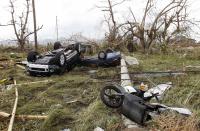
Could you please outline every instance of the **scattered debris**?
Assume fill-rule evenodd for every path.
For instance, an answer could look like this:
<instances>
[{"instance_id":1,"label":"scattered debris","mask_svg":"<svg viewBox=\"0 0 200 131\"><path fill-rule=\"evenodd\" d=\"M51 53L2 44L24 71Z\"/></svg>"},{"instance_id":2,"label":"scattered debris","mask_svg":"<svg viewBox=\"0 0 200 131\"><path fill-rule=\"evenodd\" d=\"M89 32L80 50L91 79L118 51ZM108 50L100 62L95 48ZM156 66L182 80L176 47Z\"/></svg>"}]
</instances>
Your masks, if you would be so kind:
<instances>
[{"instance_id":1,"label":"scattered debris","mask_svg":"<svg viewBox=\"0 0 200 131\"><path fill-rule=\"evenodd\" d=\"M28 63L28 61L22 61L21 62L17 62L15 63L19 65L26 66Z\"/></svg>"},{"instance_id":2,"label":"scattered debris","mask_svg":"<svg viewBox=\"0 0 200 131\"><path fill-rule=\"evenodd\" d=\"M23 70L24 70L26 69L27 68L21 65L16 64L17 67Z\"/></svg>"},{"instance_id":3,"label":"scattered debris","mask_svg":"<svg viewBox=\"0 0 200 131\"><path fill-rule=\"evenodd\" d=\"M23 58L17 55L19 54L15 53L12 53L14 52L10 53L10 57L16 59Z\"/></svg>"},{"instance_id":4,"label":"scattered debris","mask_svg":"<svg viewBox=\"0 0 200 131\"><path fill-rule=\"evenodd\" d=\"M7 118L11 116L10 114L4 112L0 112L0 117L4 117Z\"/></svg>"},{"instance_id":5,"label":"scattered debris","mask_svg":"<svg viewBox=\"0 0 200 131\"><path fill-rule=\"evenodd\" d=\"M78 102L81 102L78 100L74 100L72 101L66 102L66 104L70 104Z\"/></svg>"},{"instance_id":6,"label":"scattered debris","mask_svg":"<svg viewBox=\"0 0 200 131\"><path fill-rule=\"evenodd\" d=\"M72 131L69 129L62 129L64 130L59 130L62 131Z\"/></svg>"},{"instance_id":7,"label":"scattered debris","mask_svg":"<svg viewBox=\"0 0 200 131\"><path fill-rule=\"evenodd\" d=\"M164 84L160 84L155 87L154 87L150 89L144 93L144 97L149 97L153 95L151 94L157 94L158 99L161 100L164 93L172 87L172 83L171 82Z\"/></svg>"},{"instance_id":8,"label":"scattered debris","mask_svg":"<svg viewBox=\"0 0 200 131\"><path fill-rule=\"evenodd\" d=\"M96 131L104 131L102 128L98 127L97 127L93 130Z\"/></svg>"},{"instance_id":9,"label":"scattered debris","mask_svg":"<svg viewBox=\"0 0 200 131\"><path fill-rule=\"evenodd\" d=\"M49 108L52 109L62 109L63 107L63 105L59 104L55 104L57 105L53 105Z\"/></svg>"},{"instance_id":10,"label":"scattered debris","mask_svg":"<svg viewBox=\"0 0 200 131\"><path fill-rule=\"evenodd\" d=\"M160 106L159 109L159 111L163 112L164 111L168 110L177 112L184 115L190 115L188 116L192 115L192 113L189 109L185 108L171 107L167 106L163 104L157 103L150 103L153 105Z\"/></svg>"},{"instance_id":11,"label":"scattered debris","mask_svg":"<svg viewBox=\"0 0 200 131\"><path fill-rule=\"evenodd\" d=\"M189 65L191 66L186 66L185 69L187 71L200 71L200 66L193 66Z\"/></svg>"},{"instance_id":12,"label":"scattered debris","mask_svg":"<svg viewBox=\"0 0 200 131\"><path fill-rule=\"evenodd\" d=\"M97 70L92 70L88 71L90 74L91 74L97 73Z\"/></svg>"},{"instance_id":13,"label":"scattered debris","mask_svg":"<svg viewBox=\"0 0 200 131\"><path fill-rule=\"evenodd\" d=\"M139 63L137 59L133 57L129 56L125 56L125 61L126 61L128 65L139 65Z\"/></svg>"},{"instance_id":14,"label":"scattered debris","mask_svg":"<svg viewBox=\"0 0 200 131\"><path fill-rule=\"evenodd\" d=\"M6 84L6 89L9 90L13 88L13 86L19 86L32 84L45 83L54 82L51 80L43 80L45 81L40 81L30 82L18 84L14 85L15 84L7 85Z\"/></svg>"}]
</instances>

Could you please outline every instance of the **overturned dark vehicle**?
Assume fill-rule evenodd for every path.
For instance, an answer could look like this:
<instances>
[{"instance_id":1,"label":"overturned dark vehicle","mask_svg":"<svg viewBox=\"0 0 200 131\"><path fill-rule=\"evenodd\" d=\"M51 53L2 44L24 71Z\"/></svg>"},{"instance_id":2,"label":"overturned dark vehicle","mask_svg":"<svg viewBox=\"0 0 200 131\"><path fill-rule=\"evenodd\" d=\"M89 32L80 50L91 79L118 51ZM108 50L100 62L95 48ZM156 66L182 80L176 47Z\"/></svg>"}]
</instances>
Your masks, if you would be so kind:
<instances>
[{"instance_id":1,"label":"overturned dark vehicle","mask_svg":"<svg viewBox=\"0 0 200 131\"><path fill-rule=\"evenodd\" d=\"M98 54L98 56L89 57L85 57L81 59L81 65L85 66L96 67L100 66L105 67L109 67L116 66L120 65L121 55L121 53L119 52L113 51L112 49L108 49L105 51L100 51Z\"/></svg>"},{"instance_id":2,"label":"overturned dark vehicle","mask_svg":"<svg viewBox=\"0 0 200 131\"><path fill-rule=\"evenodd\" d=\"M28 73L32 76L42 75L61 74L63 74L67 69L68 71L71 70L80 60L80 53L79 51L80 47L80 43L76 43L76 47L75 45L74 48L68 47L62 47L62 46L59 41L54 44L54 50L47 52L41 55L37 52L33 51L29 52L28 56L27 57L28 64L27 65L27 69Z\"/></svg>"}]
</instances>

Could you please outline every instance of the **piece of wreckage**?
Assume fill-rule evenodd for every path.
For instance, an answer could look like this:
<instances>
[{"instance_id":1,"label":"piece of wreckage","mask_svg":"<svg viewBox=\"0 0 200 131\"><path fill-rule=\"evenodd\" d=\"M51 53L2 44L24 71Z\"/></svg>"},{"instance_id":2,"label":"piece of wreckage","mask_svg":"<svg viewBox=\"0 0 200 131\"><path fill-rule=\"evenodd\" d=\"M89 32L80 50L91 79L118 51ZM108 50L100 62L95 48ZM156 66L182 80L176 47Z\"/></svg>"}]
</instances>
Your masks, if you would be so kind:
<instances>
[{"instance_id":1,"label":"piece of wreckage","mask_svg":"<svg viewBox=\"0 0 200 131\"><path fill-rule=\"evenodd\" d=\"M185 108L181 108L171 107L159 103L164 93L172 87L172 83L161 84L148 90L148 86L143 84L143 82L139 87L139 88L131 86L130 75L129 77L127 66L126 68L126 63L124 59L122 59L121 62L121 85L119 85L115 83L109 84L102 88L100 95L102 102L107 106L111 108L115 108L119 109L122 114L131 120L141 125L144 125L146 121L151 120L154 116L158 115L163 112L168 110L173 111L175 111L181 114L186 115L188 116L192 114L191 111ZM149 103L152 98L156 99L158 103Z\"/></svg>"}]
</instances>

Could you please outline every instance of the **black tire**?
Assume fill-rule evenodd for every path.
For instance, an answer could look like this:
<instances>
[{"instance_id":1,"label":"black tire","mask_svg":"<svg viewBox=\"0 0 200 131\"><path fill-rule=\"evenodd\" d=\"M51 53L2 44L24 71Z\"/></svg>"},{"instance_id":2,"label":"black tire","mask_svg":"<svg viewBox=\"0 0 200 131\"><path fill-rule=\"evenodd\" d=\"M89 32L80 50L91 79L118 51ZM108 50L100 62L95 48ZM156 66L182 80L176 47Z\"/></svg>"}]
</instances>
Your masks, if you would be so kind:
<instances>
[{"instance_id":1,"label":"black tire","mask_svg":"<svg viewBox=\"0 0 200 131\"><path fill-rule=\"evenodd\" d=\"M77 50L78 53L81 53L81 43L78 42L74 45L74 49Z\"/></svg>"},{"instance_id":2,"label":"black tire","mask_svg":"<svg viewBox=\"0 0 200 131\"><path fill-rule=\"evenodd\" d=\"M61 75L65 73L66 67L66 58L64 54L65 53L61 53L57 54L54 60L55 60L55 64L57 64L60 68L58 74Z\"/></svg>"},{"instance_id":3,"label":"black tire","mask_svg":"<svg viewBox=\"0 0 200 131\"><path fill-rule=\"evenodd\" d=\"M55 42L54 45L54 50L60 49L62 46L60 42Z\"/></svg>"},{"instance_id":4,"label":"black tire","mask_svg":"<svg viewBox=\"0 0 200 131\"><path fill-rule=\"evenodd\" d=\"M60 67L64 67L66 64L66 55L65 57L64 53L59 54L59 58L58 56L59 60L59 65Z\"/></svg>"},{"instance_id":5,"label":"black tire","mask_svg":"<svg viewBox=\"0 0 200 131\"><path fill-rule=\"evenodd\" d=\"M103 60L105 60L107 57L107 53L103 52L105 51L100 51L98 54L98 59Z\"/></svg>"},{"instance_id":6,"label":"black tire","mask_svg":"<svg viewBox=\"0 0 200 131\"><path fill-rule=\"evenodd\" d=\"M107 50L106 48L106 53L113 53L114 51L112 49L108 48Z\"/></svg>"},{"instance_id":7,"label":"black tire","mask_svg":"<svg viewBox=\"0 0 200 131\"><path fill-rule=\"evenodd\" d=\"M39 53L35 51L32 51L28 53L27 60L29 62L35 62L37 60L37 56L39 56Z\"/></svg>"},{"instance_id":8,"label":"black tire","mask_svg":"<svg viewBox=\"0 0 200 131\"><path fill-rule=\"evenodd\" d=\"M122 91L115 86L113 85L110 85L106 86L101 90L100 95L102 102L107 106L111 108L118 108L122 105L123 101L123 98ZM111 94L113 91L118 94L122 94L120 95ZM109 91L110 94L109 95L107 91Z\"/></svg>"}]
</instances>

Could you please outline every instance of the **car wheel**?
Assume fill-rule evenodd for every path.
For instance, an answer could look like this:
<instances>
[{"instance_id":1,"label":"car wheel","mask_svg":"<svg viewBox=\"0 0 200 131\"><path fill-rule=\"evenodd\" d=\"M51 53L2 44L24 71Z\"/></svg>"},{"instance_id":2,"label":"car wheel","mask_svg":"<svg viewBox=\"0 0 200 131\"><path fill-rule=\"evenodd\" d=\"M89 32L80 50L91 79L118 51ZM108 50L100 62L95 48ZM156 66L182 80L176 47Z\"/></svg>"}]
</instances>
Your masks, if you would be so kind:
<instances>
[{"instance_id":1,"label":"car wheel","mask_svg":"<svg viewBox=\"0 0 200 131\"><path fill-rule=\"evenodd\" d=\"M74 49L77 50L78 53L81 53L81 44L80 43L76 43L74 46Z\"/></svg>"},{"instance_id":2,"label":"car wheel","mask_svg":"<svg viewBox=\"0 0 200 131\"><path fill-rule=\"evenodd\" d=\"M66 69L66 58L64 54L62 53L58 55L60 56L58 57L57 58L58 64L60 68L59 71L60 76L62 73L63 75Z\"/></svg>"},{"instance_id":3,"label":"car wheel","mask_svg":"<svg viewBox=\"0 0 200 131\"><path fill-rule=\"evenodd\" d=\"M59 64L61 67L65 66L66 62L66 58L64 54L62 54L64 53L60 54L59 59Z\"/></svg>"},{"instance_id":4,"label":"car wheel","mask_svg":"<svg viewBox=\"0 0 200 131\"><path fill-rule=\"evenodd\" d=\"M113 53L114 51L113 50L109 48L110 49L106 49L106 53Z\"/></svg>"},{"instance_id":5,"label":"car wheel","mask_svg":"<svg viewBox=\"0 0 200 131\"><path fill-rule=\"evenodd\" d=\"M98 59L103 60L105 60L107 56L107 55L104 51L100 51L98 55Z\"/></svg>"},{"instance_id":6,"label":"car wheel","mask_svg":"<svg viewBox=\"0 0 200 131\"><path fill-rule=\"evenodd\" d=\"M61 43L59 42L55 42L54 45L54 50L56 50L62 47Z\"/></svg>"},{"instance_id":7,"label":"car wheel","mask_svg":"<svg viewBox=\"0 0 200 131\"><path fill-rule=\"evenodd\" d=\"M105 86L101 91L100 96L103 103L107 106L111 108L118 108L122 105L123 101L123 96L121 90L116 87L113 85L108 85L110 86Z\"/></svg>"},{"instance_id":8,"label":"car wheel","mask_svg":"<svg viewBox=\"0 0 200 131\"><path fill-rule=\"evenodd\" d=\"M28 53L27 60L29 62L35 62L37 60L37 56L39 56L39 53L35 51L32 51Z\"/></svg>"}]
</instances>

